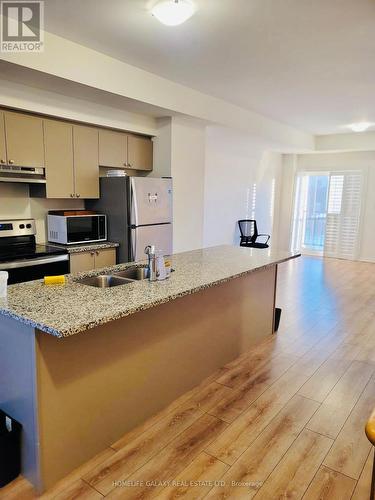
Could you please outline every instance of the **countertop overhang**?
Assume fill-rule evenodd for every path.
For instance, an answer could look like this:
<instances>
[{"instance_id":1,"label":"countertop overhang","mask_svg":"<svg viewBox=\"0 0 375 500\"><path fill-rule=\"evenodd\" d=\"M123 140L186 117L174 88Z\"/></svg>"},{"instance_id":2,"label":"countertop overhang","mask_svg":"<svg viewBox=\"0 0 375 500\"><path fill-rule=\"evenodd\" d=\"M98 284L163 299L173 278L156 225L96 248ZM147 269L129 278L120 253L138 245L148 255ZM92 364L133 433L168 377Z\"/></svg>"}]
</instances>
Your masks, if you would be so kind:
<instances>
[{"instance_id":1,"label":"countertop overhang","mask_svg":"<svg viewBox=\"0 0 375 500\"><path fill-rule=\"evenodd\" d=\"M100 289L74 282L78 277L91 276L119 271L136 265L141 266L144 262L122 264L77 275L67 275L66 285L47 286L40 280L8 286L8 298L0 302L0 315L11 317L34 328L59 338L67 337L170 301L254 272L282 263L301 255L274 249L257 249L229 246L218 246L172 255L172 266L175 270L169 280L152 282L145 280L121 286L105 289Z\"/></svg>"}]
</instances>

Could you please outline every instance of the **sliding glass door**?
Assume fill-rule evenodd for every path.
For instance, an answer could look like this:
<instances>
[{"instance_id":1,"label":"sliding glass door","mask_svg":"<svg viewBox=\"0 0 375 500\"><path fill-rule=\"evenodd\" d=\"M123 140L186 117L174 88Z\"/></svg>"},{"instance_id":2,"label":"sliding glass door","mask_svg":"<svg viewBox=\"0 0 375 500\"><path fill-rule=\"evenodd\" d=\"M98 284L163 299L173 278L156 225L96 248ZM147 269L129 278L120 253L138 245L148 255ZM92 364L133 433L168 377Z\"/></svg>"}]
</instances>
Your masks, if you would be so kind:
<instances>
[{"instance_id":1,"label":"sliding glass door","mask_svg":"<svg viewBox=\"0 0 375 500\"><path fill-rule=\"evenodd\" d=\"M315 254L322 255L324 247L329 183L329 175L313 174L302 174L297 177L294 216L293 225L292 248L294 250L302 251L308 254Z\"/></svg>"},{"instance_id":2,"label":"sliding glass door","mask_svg":"<svg viewBox=\"0 0 375 500\"><path fill-rule=\"evenodd\" d=\"M351 171L336 172L302 173L297 176L296 185L291 249L307 254L323 255L340 258L354 259L358 257L359 249L361 214L361 204L363 184L363 172Z\"/></svg>"}]
</instances>

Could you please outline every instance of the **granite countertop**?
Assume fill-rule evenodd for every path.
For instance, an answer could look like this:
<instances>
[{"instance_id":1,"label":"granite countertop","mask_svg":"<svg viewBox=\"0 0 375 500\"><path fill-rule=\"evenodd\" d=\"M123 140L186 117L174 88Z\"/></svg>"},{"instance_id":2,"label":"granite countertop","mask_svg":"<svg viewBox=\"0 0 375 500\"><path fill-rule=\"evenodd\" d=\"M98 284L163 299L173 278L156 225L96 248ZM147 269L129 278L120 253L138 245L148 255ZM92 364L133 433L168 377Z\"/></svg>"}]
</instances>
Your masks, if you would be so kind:
<instances>
[{"instance_id":1,"label":"granite countertop","mask_svg":"<svg viewBox=\"0 0 375 500\"><path fill-rule=\"evenodd\" d=\"M59 338L68 337L106 323L132 314L241 276L286 261L300 255L284 251L255 249L227 246L219 246L172 255L172 266L175 270L168 280L155 282L145 280L111 288L101 289L74 282L79 277L107 274L137 265L144 266L145 262L123 264L76 275L67 275L67 283L63 285L47 286L40 280L12 285L8 287L8 298L0 302L0 321L2 315L8 316Z\"/></svg>"},{"instance_id":2,"label":"granite countertop","mask_svg":"<svg viewBox=\"0 0 375 500\"><path fill-rule=\"evenodd\" d=\"M82 252L99 250L104 249L111 248L115 248L120 245L117 243L105 241L106 242L90 243L86 243L75 245L65 245L54 243L47 242L46 245L61 248L67 250L69 254L74 253L78 253Z\"/></svg>"}]
</instances>

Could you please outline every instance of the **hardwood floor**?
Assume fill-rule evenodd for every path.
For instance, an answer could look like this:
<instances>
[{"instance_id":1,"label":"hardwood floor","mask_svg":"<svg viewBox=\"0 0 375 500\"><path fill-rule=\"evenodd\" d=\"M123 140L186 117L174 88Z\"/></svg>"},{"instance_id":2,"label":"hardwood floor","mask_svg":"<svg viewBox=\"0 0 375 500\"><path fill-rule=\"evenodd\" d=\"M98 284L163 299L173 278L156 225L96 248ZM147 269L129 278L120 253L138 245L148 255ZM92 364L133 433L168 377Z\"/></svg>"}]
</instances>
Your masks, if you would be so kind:
<instances>
[{"instance_id":1,"label":"hardwood floor","mask_svg":"<svg viewBox=\"0 0 375 500\"><path fill-rule=\"evenodd\" d=\"M124 498L199 499L250 498L271 500L276 498L344 500L365 500L370 498L371 471L374 451L364 434L364 425L375 404L375 264L306 257L279 266L277 303L283 310L280 328L277 334L212 375L199 386L172 403L168 408L125 436L61 481L41 498L74 499ZM0 491L0 498L25 500L37 498L28 482L20 478Z\"/></svg>"}]
</instances>

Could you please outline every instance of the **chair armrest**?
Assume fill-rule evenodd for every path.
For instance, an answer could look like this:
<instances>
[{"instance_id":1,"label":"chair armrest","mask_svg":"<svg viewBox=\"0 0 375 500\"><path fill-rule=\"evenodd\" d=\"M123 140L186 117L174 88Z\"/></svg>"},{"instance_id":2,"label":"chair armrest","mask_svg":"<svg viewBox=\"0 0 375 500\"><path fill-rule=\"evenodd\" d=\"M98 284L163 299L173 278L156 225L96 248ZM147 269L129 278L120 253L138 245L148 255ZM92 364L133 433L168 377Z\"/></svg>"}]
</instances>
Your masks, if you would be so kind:
<instances>
[{"instance_id":1,"label":"chair armrest","mask_svg":"<svg viewBox=\"0 0 375 500\"><path fill-rule=\"evenodd\" d=\"M266 234L258 234L257 236L257 240L260 237L265 237L267 238L265 242L265 244L267 244L270 238L270 235Z\"/></svg>"},{"instance_id":2,"label":"chair armrest","mask_svg":"<svg viewBox=\"0 0 375 500\"><path fill-rule=\"evenodd\" d=\"M371 443L375 446L375 408L367 423L365 428L366 434Z\"/></svg>"}]
</instances>

